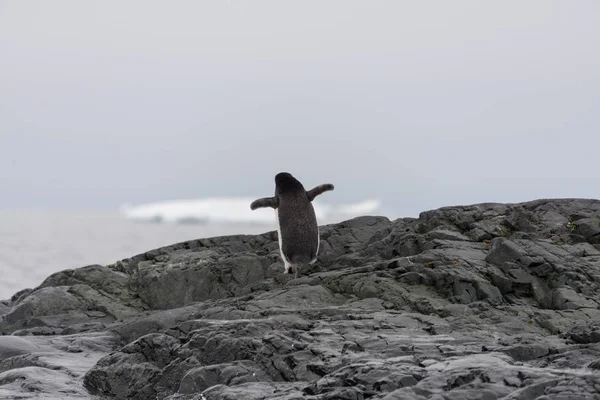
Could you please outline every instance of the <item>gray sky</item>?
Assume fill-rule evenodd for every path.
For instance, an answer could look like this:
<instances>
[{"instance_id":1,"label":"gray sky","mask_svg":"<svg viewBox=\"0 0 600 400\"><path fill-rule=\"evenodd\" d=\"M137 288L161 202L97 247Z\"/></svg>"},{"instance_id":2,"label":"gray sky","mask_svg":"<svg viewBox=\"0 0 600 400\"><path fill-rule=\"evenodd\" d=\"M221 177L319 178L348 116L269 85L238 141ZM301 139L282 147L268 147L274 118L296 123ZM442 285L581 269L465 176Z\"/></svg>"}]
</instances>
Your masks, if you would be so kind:
<instances>
[{"instance_id":1,"label":"gray sky","mask_svg":"<svg viewBox=\"0 0 600 400\"><path fill-rule=\"evenodd\" d=\"M600 2L596 0L560 1L280 1L61 1L0 1L0 207L117 208L121 203L222 195L270 195L273 191L275 173L288 170L309 186L332 181L337 189L322 196L323 202L342 203L377 197L397 215L410 215L439 206L490 201L513 202L545 197L600 197Z\"/></svg>"}]
</instances>

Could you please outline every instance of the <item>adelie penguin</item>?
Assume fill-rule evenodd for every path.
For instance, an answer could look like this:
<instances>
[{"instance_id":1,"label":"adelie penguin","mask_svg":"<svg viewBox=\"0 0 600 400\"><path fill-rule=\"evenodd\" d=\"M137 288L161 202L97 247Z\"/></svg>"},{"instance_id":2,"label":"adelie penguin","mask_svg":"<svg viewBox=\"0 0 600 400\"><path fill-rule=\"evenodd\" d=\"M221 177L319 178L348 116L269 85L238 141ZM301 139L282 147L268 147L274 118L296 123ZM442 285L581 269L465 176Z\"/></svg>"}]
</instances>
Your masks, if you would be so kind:
<instances>
[{"instance_id":1,"label":"adelie penguin","mask_svg":"<svg viewBox=\"0 0 600 400\"><path fill-rule=\"evenodd\" d=\"M280 252L285 266L285 273L291 273L290 269L293 268L297 279L298 269L301 265L313 264L316 260L319 248L320 238L315 212L311 202L320 194L334 189L333 184L322 184L307 192L300 182L289 173L283 171L275 176L275 196L257 199L251 203L250 207L253 211L258 208L269 207L275 209Z\"/></svg>"}]
</instances>

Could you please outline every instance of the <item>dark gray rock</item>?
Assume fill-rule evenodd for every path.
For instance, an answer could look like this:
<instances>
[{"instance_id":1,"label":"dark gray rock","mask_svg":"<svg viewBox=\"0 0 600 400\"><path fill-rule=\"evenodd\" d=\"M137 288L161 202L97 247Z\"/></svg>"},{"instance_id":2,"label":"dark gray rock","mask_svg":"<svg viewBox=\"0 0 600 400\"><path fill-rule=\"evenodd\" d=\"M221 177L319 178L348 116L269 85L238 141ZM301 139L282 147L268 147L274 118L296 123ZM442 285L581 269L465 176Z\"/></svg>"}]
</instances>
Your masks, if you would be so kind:
<instances>
[{"instance_id":1,"label":"dark gray rock","mask_svg":"<svg viewBox=\"0 0 600 400\"><path fill-rule=\"evenodd\" d=\"M27 340L17 336L0 336L0 362L15 356L19 355L32 353L40 350L38 346L31 342Z\"/></svg>"},{"instance_id":2,"label":"dark gray rock","mask_svg":"<svg viewBox=\"0 0 600 400\"><path fill-rule=\"evenodd\" d=\"M573 309L588 308L597 309L598 305L595 301L586 299L580 294L579 294L574 290L570 288L556 288L551 294L552 308L560 310Z\"/></svg>"},{"instance_id":3,"label":"dark gray rock","mask_svg":"<svg viewBox=\"0 0 600 400\"><path fill-rule=\"evenodd\" d=\"M147 335L123 347L119 352L110 354L99 361L97 365L85 376L84 382L93 394L98 394L114 396L120 398L128 398L145 399L157 397L153 385L148 384L157 378L161 372L171 361L171 354L175 353L179 347L178 341L170 336L156 333Z\"/></svg>"},{"instance_id":4,"label":"dark gray rock","mask_svg":"<svg viewBox=\"0 0 600 400\"><path fill-rule=\"evenodd\" d=\"M529 213L525 211L519 207L515 207L514 211L508 213L504 222L507 227L514 231L532 233L536 231L536 226L539 222L539 220L535 214Z\"/></svg>"},{"instance_id":5,"label":"dark gray rock","mask_svg":"<svg viewBox=\"0 0 600 400\"><path fill-rule=\"evenodd\" d=\"M0 399L88 399L93 398L83 386L83 376L91 368L104 356L118 346L118 339L116 335L104 332L97 333L84 333L65 336L28 336L24 337L0 336L1 347L3 351L0 360Z\"/></svg>"},{"instance_id":6,"label":"dark gray rock","mask_svg":"<svg viewBox=\"0 0 600 400\"><path fill-rule=\"evenodd\" d=\"M321 249L318 263L303 269L297 280L283 274L275 232L195 240L153 250L105 267L97 265L54 273L38 288L22 291L0 305L0 332L13 335L0 340L0 397L100 398L205 400L254 399L372 399L376 400L529 399L598 399L600 347L600 274L599 227L600 200L558 199L515 204L490 203L428 210L418 217L391 221L381 217L363 217L321 228Z\"/></svg>"},{"instance_id":7,"label":"dark gray rock","mask_svg":"<svg viewBox=\"0 0 600 400\"><path fill-rule=\"evenodd\" d=\"M585 238L589 243L593 243L597 244L600 243L600 216L596 215L589 218L583 218L573 222L574 226L575 226L574 233L579 235Z\"/></svg>"},{"instance_id":8,"label":"dark gray rock","mask_svg":"<svg viewBox=\"0 0 600 400\"><path fill-rule=\"evenodd\" d=\"M0 301L0 316L2 316L9 312L11 310L11 306L10 306L8 301Z\"/></svg>"},{"instance_id":9,"label":"dark gray rock","mask_svg":"<svg viewBox=\"0 0 600 400\"><path fill-rule=\"evenodd\" d=\"M486 261L497 266L501 266L505 263L515 263L525 265L531 264L531 259L525 255L525 252L515 243L509 240L501 238L495 238L492 242L492 247L486 258Z\"/></svg>"},{"instance_id":10,"label":"dark gray rock","mask_svg":"<svg viewBox=\"0 0 600 400\"><path fill-rule=\"evenodd\" d=\"M259 367L254 363L248 360L240 361L222 364L215 364L193 368L184 375L179 386L178 393L185 394L193 394L201 392L213 386L222 384L229 386L233 386L248 382L270 382L271 378Z\"/></svg>"},{"instance_id":11,"label":"dark gray rock","mask_svg":"<svg viewBox=\"0 0 600 400\"><path fill-rule=\"evenodd\" d=\"M74 270L65 270L52 275L43 282L37 289L21 292L13 297L10 304L11 308L4 314L0 323L0 333L11 333L17 330L38 327L46 327L48 332L56 332L63 328L88 322L101 323L109 323L118 319L123 319L137 315L145 306L128 287L130 278L123 274L101 266L93 265Z\"/></svg>"},{"instance_id":12,"label":"dark gray rock","mask_svg":"<svg viewBox=\"0 0 600 400\"><path fill-rule=\"evenodd\" d=\"M588 368L595 370L600 370L600 359L597 359L588 364Z\"/></svg>"},{"instance_id":13,"label":"dark gray rock","mask_svg":"<svg viewBox=\"0 0 600 400\"><path fill-rule=\"evenodd\" d=\"M569 331L567 335L570 339L577 343L585 344L596 343L600 343L600 323L596 321L590 323L576 324Z\"/></svg>"}]
</instances>

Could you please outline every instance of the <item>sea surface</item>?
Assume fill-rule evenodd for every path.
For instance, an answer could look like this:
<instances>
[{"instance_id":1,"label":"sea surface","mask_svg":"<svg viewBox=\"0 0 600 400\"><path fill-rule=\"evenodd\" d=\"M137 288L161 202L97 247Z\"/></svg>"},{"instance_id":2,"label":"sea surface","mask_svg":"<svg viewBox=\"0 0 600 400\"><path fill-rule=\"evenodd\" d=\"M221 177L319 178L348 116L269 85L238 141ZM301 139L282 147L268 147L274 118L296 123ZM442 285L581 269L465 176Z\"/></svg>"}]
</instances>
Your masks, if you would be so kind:
<instances>
[{"instance_id":1,"label":"sea surface","mask_svg":"<svg viewBox=\"0 0 600 400\"><path fill-rule=\"evenodd\" d=\"M210 224L166 224L137 222L123 218L118 212L104 211L0 210L0 299L7 299L21 289L37 287L50 274L66 269L71 269L93 264L105 265L160 247L188 240L232 234L256 234L275 230L275 222L271 225L228 224L224 225Z\"/></svg>"}]
</instances>

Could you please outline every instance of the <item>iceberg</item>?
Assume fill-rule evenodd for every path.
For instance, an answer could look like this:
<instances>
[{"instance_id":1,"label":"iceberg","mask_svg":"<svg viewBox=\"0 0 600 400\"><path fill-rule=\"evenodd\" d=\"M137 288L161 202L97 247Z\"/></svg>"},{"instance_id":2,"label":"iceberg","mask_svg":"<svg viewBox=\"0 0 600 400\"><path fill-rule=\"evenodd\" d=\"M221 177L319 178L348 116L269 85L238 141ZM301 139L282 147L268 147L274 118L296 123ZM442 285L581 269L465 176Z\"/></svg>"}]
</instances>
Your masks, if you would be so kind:
<instances>
[{"instance_id":1,"label":"iceberg","mask_svg":"<svg viewBox=\"0 0 600 400\"><path fill-rule=\"evenodd\" d=\"M269 208L263 208L252 211L250 207L251 202L260 196L255 197L219 197L200 199L187 199L156 202L137 205L121 205L120 212L125 218L142 222L171 223L187 223L208 224L212 223L231 224L248 224L275 225L275 219L274 210ZM376 212L380 206L380 201L371 199L356 203L341 205L329 205L316 201L312 201L319 224L338 222L342 220Z\"/></svg>"}]
</instances>

